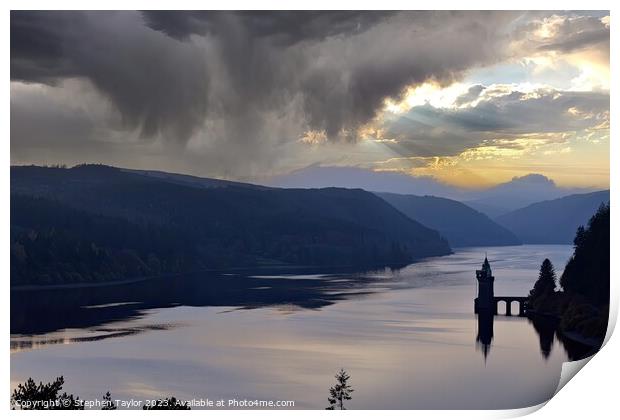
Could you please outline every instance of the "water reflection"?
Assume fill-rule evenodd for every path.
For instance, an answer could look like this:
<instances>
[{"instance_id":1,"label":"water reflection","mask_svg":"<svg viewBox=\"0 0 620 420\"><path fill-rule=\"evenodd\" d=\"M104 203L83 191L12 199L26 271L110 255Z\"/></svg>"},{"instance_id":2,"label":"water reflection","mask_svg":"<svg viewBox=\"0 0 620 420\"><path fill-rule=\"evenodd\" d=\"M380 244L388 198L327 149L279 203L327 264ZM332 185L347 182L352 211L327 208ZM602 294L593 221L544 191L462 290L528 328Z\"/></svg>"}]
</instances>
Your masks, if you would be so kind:
<instances>
[{"instance_id":1,"label":"water reflection","mask_svg":"<svg viewBox=\"0 0 620 420\"><path fill-rule=\"evenodd\" d=\"M557 319L542 316L529 318L529 322L533 327L539 336L541 353L546 360L552 350L553 345L556 340L561 344L571 361L578 360L588 357L594 354L599 349L594 347L574 341L564 336L559 332L558 327L559 322Z\"/></svg>"},{"instance_id":2,"label":"water reflection","mask_svg":"<svg viewBox=\"0 0 620 420\"><path fill-rule=\"evenodd\" d=\"M476 341L477 347L483 354L486 362L491 346L493 339L493 320L494 316L492 312L482 310L477 315L477 320L478 324Z\"/></svg>"},{"instance_id":3,"label":"water reflection","mask_svg":"<svg viewBox=\"0 0 620 420\"><path fill-rule=\"evenodd\" d=\"M140 318L148 309L184 306L194 307L217 306L250 309L276 305L289 308L317 309L351 297L368 294L382 289L388 281L395 287L398 267L390 267L385 269L364 272L344 273L333 270L328 274L318 274L297 269L294 274L274 270L263 272L207 273L168 277L133 283L113 286L42 290L11 291L11 334L28 335L49 333L65 329L91 328L113 322Z\"/></svg>"},{"instance_id":4,"label":"water reflection","mask_svg":"<svg viewBox=\"0 0 620 420\"><path fill-rule=\"evenodd\" d=\"M111 338L116 338L134 335L149 331L164 331L179 326L172 324L155 324L153 325L147 325L123 328L95 328L90 331L91 334L85 335L82 334L77 336L65 335L61 337L45 336L39 339L17 339L11 340L11 351L19 351L36 349L47 345L79 343L84 342L93 342Z\"/></svg>"},{"instance_id":5,"label":"water reflection","mask_svg":"<svg viewBox=\"0 0 620 420\"><path fill-rule=\"evenodd\" d=\"M425 260L402 269L356 273L266 272L211 273L111 287L39 292L11 292L11 383L13 387L31 377L48 381L62 374L68 381L67 391L85 398L100 398L102 390L111 389L117 399L146 398L172 394L184 399L199 398L295 399L297 408L324 408L326 389L335 371L343 367L353 375L356 394L351 409L441 408L498 409L518 408L542 403L554 393L563 361L579 357L564 345L556 334L543 335L525 318L501 316L475 318L471 302L476 293L474 271L487 250L497 273L497 294L516 297L526 294L537 275L541 258L549 257L558 266L569 257L572 247L529 246L488 249L463 249L450 256ZM548 358L542 357L541 342Z\"/></svg>"},{"instance_id":6,"label":"water reflection","mask_svg":"<svg viewBox=\"0 0 620 420\"><path fill-rule=\"evenodd\" d=\"M197 307L216 306L231 307L235 310L265 307L275 307L284 314L300 310L316 310L339 301L391 289L413 286L403 283L399 277L399 266L376 271L321 274L296 269L295 274L276 271L197 274L163 278L118 286L11 292L11 351L18 351L39 348L46 345L88 342L133 335L149 331L164 330L179 326L174 324L139 325L130 322L138 320L149 310L182 306ZM539 337L540 354L545 360L549 358L555 341L560 341L570 360L577 360L591 354L591 347L566 339L557 333L557 320L547 317L534 317L527 320ZM494 315L492 311L481 311L477 316L476 348L482 353L486 362L491 350L494 336ZM121 322L130 325L111 328L105 326Z\"/></svg>"},{"instance_id":7,"label":"water reflection","mask_svg":"<svg viewBox=\"0 0 620 420\"><path fill-rule=\"evenodd\" d=\"M534 316L526 318L537 334L539 339L540 354L545 361L550 357L555 340L561 343L568 356L568 359L572 361L582 359L594 353L596 350L589 346L571 340L561 335L558 329L559 322L556 318L544 316ZM480 311L477 315L477 326L476 347L483 355L486 362L492 346L493 338L493 329L495 316L492 311Z\"/></svg>"},{"instance_id":8,"label":"water reflection","mask_svg":"<svg viewBox=\"0 0 620 420\"><path fill-rule=\"evenodd\" d=\"M399 276L399 268L388 268L377 271L321 274L299 271L293 274L274 271L259 273L214 273L164 278L119 286L35 291L12 291L11 296L11 351L31 350L48 345L87 342L134 335L150 331L165 330L180 326L176 324L136 325L148 310L184 306L194 307L221 306L235 310L265 307L275 307L284 314L300 310L316 310L336 302L386 290L412 286L403 283ZM557 333L557 320L547 317L535 317L527 320L539 337L540 352L544 360L549 359L555 340L560 341L570 361L586 357L592 348L568 340ZM493 345L495 316L492 311L481 311L477 316L476 348L484 355L485 364Z\"/></svg>"},{"instance_id":9,"label":"water reflection","mask_svg":"<svg viewBox=\"0 0 620 420\"><path fill-rule=\"evenodd\" d=\"M529 322L533 327L539 337L540 349L542 355L544 359L548 359L554 343L558 322L556 319L547 317L536 317L534 318L528 318Z\"/></svg>"}]
</instances>

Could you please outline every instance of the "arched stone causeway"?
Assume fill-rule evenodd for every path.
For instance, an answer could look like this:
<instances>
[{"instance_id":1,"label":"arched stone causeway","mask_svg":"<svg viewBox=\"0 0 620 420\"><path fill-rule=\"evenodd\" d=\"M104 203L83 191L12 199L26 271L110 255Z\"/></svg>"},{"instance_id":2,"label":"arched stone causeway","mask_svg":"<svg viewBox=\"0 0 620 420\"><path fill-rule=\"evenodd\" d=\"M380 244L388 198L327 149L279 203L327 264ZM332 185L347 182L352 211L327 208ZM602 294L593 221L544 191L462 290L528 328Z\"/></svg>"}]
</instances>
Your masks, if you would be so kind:
<instances>
[{"instance_id":1,"label":"arched stone causeway","mask_svg":"<svg viewBox=\"0 0 620 420\"><path fill-rule=\"evenodd\" d=\"M494 313L497 314L497 306L499 302L505 302L506 310L505 316L509 316L516 315L521 316L525 316L527 312L527 297L509 296L495 296L494 299L495 305L494 309ZM518 302L519 306L518 313L513 315L511 304L514 302Z\"/></svg>"},{"instance_id":2,"label":"arched stone causeway","mask_svg":"<svg viewBox=\"0 0 620 420\"><path fill-rule=\"evenodd\" d=\"M528 303L528 298L519 296L494 296L494 277L486 255L481 270L476 270L477 288L478 295L474 300L474 311L477 315L482 313L496 315L498 314L498 302L504 302L506 309L505 316L512 316L512 303L517 301L518 307L517 314L513 315L526 316Z\"/></svg>"}]
</instances>

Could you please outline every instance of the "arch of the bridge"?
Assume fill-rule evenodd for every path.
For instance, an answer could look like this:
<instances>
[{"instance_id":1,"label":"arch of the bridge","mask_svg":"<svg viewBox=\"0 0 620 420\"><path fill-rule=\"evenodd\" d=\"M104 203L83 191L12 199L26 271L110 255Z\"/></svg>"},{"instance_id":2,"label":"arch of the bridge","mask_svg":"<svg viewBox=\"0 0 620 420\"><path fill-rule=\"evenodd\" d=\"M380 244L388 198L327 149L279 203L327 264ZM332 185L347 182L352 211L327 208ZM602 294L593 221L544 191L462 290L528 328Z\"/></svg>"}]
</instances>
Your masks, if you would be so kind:
<instances>
[{"instance_id":1,"label":"arch of the bridge","mask_svg":"<svg viewBox=\"0 0 620 420\"><path fill-rule=\"evenodd\" d=\"M525 304L528 298L520 297L503 297L495 297L495 311L497 314L497 306L499 302L505 302L506 309L505 310L505 315L510 316L512 315L512 307L511 309L512 302L518 302L519 304L518 314L522 316L525 312Z\"/></svg>"}]
</instances>

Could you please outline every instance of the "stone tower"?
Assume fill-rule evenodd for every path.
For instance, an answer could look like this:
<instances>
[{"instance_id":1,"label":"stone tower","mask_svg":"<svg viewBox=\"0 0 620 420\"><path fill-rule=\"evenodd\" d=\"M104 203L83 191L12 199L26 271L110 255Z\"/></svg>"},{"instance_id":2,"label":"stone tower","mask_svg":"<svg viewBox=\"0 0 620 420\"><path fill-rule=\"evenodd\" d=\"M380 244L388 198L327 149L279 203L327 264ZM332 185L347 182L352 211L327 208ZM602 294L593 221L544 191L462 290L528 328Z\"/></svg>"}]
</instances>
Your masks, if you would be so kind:
<instances>
[{"instance_id":1,"label":"stone tower","mask_svg":"<svg viewBox=\"0 0 620 420\"><path fill-rule=\"evenodd\" d=\"M495 315L496 309L496 305L494 295L494 279L490 265L486 256L481 270L476 270L476 274L478 285L478 295L475 301L474 309L476 314L482 311L489 311Z\"/></svg>"}]
</instances>

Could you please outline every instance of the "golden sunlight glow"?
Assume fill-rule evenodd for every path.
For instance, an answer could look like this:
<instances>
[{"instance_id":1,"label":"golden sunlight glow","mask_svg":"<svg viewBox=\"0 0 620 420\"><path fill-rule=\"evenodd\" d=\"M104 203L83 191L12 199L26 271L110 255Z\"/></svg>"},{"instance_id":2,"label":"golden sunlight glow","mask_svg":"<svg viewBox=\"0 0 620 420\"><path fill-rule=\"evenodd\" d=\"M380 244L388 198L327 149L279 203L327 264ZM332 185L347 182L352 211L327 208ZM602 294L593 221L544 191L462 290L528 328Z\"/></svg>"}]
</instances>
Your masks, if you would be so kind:
<instances>
[{"instance_id":1,"label":"golden sunlight glow","mask_svg":"<svg viewBox=\"0 0 620 420\"><path fill-rule=\"evenodd\" d=\"M467 92L469 86L462 83L454 83L448 86L443 87L436 83L432 82L427 82L417 86L411 86L406 89L402 99L399 102L392 99L386 99L384 105L384 111L396 114L400 114L406 112L416 106L422 106L428 104L436 108L447 108L456 107L455 102L458 97Z\"/></svg>"},{"instance_id":2,"label":"golden sunlight glow","mask_svg":"<svg viewBox=\"0 0 620 420\"><path fill-rule=\"evenodd\" d=\"M603 188L609 188L608 128L597 130L591 129L579 134L571 133L534 133L515 138L504 138L485 140L478 146L469 148L454 156L412 157L394 157L375 163L376 170L401 172L416 176L431 176L448 184L470 188L488 187L528 173L539 173L554 179L558 185Z\"/></svg>"},{"instance_id":3,"label":"golden sunlight glow","mask_svg":"<svg viewBox=\"0 0 620 420\"><path fill-rule=\"evenodd\" d=\"M576 122L575 126L568 124L565 131L521 133L519 130L493 133L471 133L472 140L459 151L458 145L448 145L447 150L457 150L452 156L417 156L408 154L408 150L433 151L432 141L439 143L458 142L458 135L451 136L450 129L429 122L425 133L412 132L404 141L399 132L390 130L389 122L410 118L414 123L417 114L405 115L414 108L426 106L447 111L445 115L457 115L488 101L493 106L503 103L497 99L519 92L518 100L525 101L549 97L555 100L562 97L564 91L609 93L610 85L609 51L604 47L570 49L565 51L555 46L566 40L567 28L573 27L575 31L586 31L596 27L596 21L570 16L553 15L533 22L532 29L523 37L517 38L509 44L507 65L519 75L525 70L527 77L512 81L510 71L504 83L498 83L496 73L490 77L482 70L480 79L476 78L476 70L472 69L465 80L445 85L432 81L407 87L399 98L385 98L383 107L373 120L365 124L354 133L357 146L361 151L357 158L364 156L364 162L356 162L377 171L395 171L417 176L431 176L452 185L474 188L491 186L530 173L539 173L554 179L558 185L609 188L609 111L600 111L578 101L565 110L568 121ZM299 141L305 144L332 147L324 131L307 131ZM609 28L610 18L606 16L599 19L604 27ZM592 126L585 128L577 123L590 120ZM420 145L416 144L416 135L420 135ZM541 131L548 127L541 123Z\"/></svg>"},{"instance_id":4,"label":"golden sunlight glow","mask_svg":"<svg viewBox=\"0 0 620 420\"><path fill-rule=\"evenodd\" d=\"M305 132L303 136L299 140L301 143L311 145L317 145L325 143L328 141L327 135L325 131L318 131L310 130Z\"/></svg>"},{"instance_id":5,"label":"golden sunlight glow","mask_svg":"<svg viewBox=\"0 0 620 420\"><path fill-rule=\"evenodd\" d=\"M608 63L604 63L605 59L595 52L581 52L566 56L567 60L572 64L579 69L579 75L571 80L571 90L581 91L604 90L609 90L610 86L610 69Z\"/></svg>"}]
</instances>

